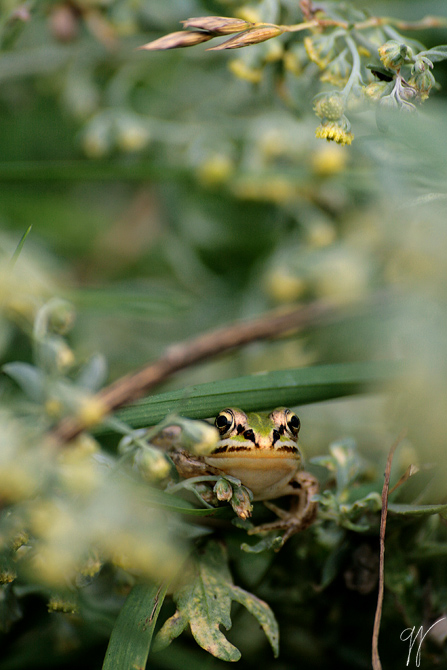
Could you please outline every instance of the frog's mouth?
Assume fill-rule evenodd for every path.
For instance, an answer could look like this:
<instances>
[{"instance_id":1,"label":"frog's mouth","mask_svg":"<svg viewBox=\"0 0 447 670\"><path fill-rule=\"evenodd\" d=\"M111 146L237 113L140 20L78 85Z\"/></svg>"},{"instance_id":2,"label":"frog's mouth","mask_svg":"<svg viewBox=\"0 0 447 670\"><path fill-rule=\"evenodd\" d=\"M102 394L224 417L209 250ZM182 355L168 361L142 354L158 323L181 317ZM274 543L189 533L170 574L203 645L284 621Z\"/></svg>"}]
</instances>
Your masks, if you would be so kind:
<instances>
[{"instance_id":1,"label":"frog's mouth","mask_svg":"<svg viewBox=\"0 0 447 670\"><path fill-rule=\"evenodd\" d=\"M300 450L296 445L288 444L277 444L272 448L265 448L255 443L248 446L237 444L224 444L218 447L212 452L212 456L231 453L239 453L242 457L244 453L254 458L274 458L292 456L290 455L300 456Z\"/></svg>"}]
</instances>

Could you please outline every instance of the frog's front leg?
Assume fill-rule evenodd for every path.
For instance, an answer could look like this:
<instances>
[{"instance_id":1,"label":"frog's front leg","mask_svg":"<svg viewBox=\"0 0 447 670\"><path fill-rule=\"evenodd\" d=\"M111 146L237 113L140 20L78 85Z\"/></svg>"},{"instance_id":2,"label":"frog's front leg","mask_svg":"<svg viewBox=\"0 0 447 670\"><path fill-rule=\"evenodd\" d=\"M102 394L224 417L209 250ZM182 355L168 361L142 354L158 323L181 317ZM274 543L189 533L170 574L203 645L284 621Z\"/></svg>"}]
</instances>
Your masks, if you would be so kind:
<instances>
[{"instance_id":1,"label":"frog's front leg","mask_svg":"<svg viewBox=\"0 0 447 670\"><path fill-rule=\"evenodd\" d=\"M219 469L207 464L198 457L196 458L186 451L182 450L176 450L169 453L170 458L173 462L178 473L182 478L186 479L199 476L214 475L221 475L223 474Z\"/></svg>"},{"instance_id":2,"label":"frog's front leg","mask_svg":"<svg viewBox=\"0 0 447 670\"><path fill-rule=\"evenodd\" d=\"M263 503L277 515L278 519L272 522L263 524L249 530L249 534L253 534L265 531L278 530L284 530L285 532L282 538L282 546L292 535L305 529L313 523L317 515L318 503L312 499L319 491L319 482L314 476L306 472L301 471L294 476L289 483L286 495L293 495L291 506L289 510L285 510L269 502Z\"/></svg>"}]
</instances>

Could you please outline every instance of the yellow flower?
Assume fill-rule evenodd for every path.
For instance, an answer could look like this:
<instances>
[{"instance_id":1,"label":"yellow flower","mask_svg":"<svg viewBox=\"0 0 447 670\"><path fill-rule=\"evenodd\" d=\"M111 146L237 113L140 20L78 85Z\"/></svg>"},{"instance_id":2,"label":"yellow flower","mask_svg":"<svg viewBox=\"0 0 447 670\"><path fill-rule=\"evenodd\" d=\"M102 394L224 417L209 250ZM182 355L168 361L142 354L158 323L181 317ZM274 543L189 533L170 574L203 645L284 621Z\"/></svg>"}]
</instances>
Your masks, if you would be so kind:
<instances>
[{"instance_id":1,"label":"yellow flower","mask_svg":"<svg viewBox=\"0 0 447 670\"><path fill-rule=\"evenodd\" d=\"M235 59L230 62L228 67L235 76L239 78L251 82L249 83L257 84L261 82L263 75L262 69L248 66L242 59Z\"/></svg>"},{"instance_id":2,"label":"yellow flower","mask_svg":"<svg viewBox=\"0 0 447 670\"><path fill-rule=\"evenodd\" d=\"M350 145L355 136L334 121L329 121L331 122L320 124L316 130L316 137L322 139L326 139L329 141L334 141L339 144L344 145Z\"/></svg>"},{"instance_id":3,"label":"yellow flower","mask_svg":"<svg viewBox=\"0 0 447 670\"><path fill-rule=\"evenodd\" d=\"M323 70L327 67L332 60L335 54L333 42L324 36L314 35L316 36L309 36L304 39L304 45L308 56L311 61L315 63Z\"/></svg>"}]
</instances>

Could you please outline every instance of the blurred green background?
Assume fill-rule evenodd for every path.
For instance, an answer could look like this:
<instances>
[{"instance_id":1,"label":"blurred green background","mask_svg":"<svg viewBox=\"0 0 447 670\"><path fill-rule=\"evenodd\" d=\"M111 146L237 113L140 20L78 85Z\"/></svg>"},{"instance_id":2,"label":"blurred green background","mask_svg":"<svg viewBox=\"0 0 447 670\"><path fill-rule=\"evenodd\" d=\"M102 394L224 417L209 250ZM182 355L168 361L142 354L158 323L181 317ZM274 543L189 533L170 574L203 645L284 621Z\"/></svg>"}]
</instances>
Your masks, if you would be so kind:
<instances>
[{"instance_id":1,"label":"blurred green background","mask_svg":"<svg viewBox=\"0 0 447 670\"><path fill-rule=\"evenodd\" d=\"M2 0L0 18L0 250L8 259L29 225L33 226L16 266L16 285L1 290L8 317L1 322L2 361L30 360L33 352L25 335L36 308L53 294L68 298L76 306L77 318L70 342L81 361L97 351L106 356L110 381L158 357L168 344L274 308L328 297L343 308L354 306L350 319L272 343L257 343L179 374L162 388L169 389L263 371L325 363L403 358L407 374L405 383L396 382L390 397L365 397L300 408L306 455L325 453L329 442L347 435L356 439L360 450L381 465L397 431L408 425L408 443L400 456L403 466L415 460L434 468L417 489L418 502L444 502L447 383L447 190L446 63L437 63L434 71L439 87L416 113L390 119L387 133L378 131L373 107L350 113L355 139L350 148L316 140L312 98L323 89L316 64L302 62L301 35L287 35L239 52L206 52L207 43L191 49L154 53L137 50L144 43L177 29L182 18L212 14L233 16L242 6L234 0L95 0L18 2ZM442 0L349 3L357 10L414 21L429 13L447 19L447 7ZM263 0L246 7L268 20L296 23L301 19L295 1ZM406 33L429 47L447 43L447 28ZM175 650L158 667L177 667L185 663ZM286 630L296 615L283 610L280 623ZM285 66L291 51L302 71ZM201 666L213 667L221 662L206 659ZM293 650L294 632L284 633ZM359 659L349 659L353 667L365 667ZM273 667L292 667L279 660Z\"/></svg>"}]
</instances>

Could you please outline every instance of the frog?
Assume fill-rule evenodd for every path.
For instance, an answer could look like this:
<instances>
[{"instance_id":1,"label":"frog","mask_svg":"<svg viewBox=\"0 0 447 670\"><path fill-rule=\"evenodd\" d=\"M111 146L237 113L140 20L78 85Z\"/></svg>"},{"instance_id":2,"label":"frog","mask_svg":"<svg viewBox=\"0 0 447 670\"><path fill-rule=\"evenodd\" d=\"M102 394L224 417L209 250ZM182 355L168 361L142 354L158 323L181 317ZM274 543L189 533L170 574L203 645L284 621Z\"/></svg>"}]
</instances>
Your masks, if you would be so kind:
<instances>
[{"instance_id":1,"label":"frog","mask_svg":"<svg viewBox=\"0 0 447 670\"><path fill-rule=\"evenodd\" d=\"M234 477L253 493L253 501L261 501L278 516L276 520L250 528L248 532L252 534L267 531L284 531L281 546L294 534L309 527L316 518L318 504L314 498L319 491L319 481L311 474L302 469L303 463L302 455L298 445L298 436L301 424L297 415L288 408L278 407L269 413L246 413L238 408L225 408L217 414L214 424L219 433L219 440L209 455L197 457L180 450L171 456L180 476L187 478L203 475L216 475ZM289 511L277 506L269 501L289 495L292 501ZM241 518L248 516L246 511L240 514Z\"/></svg>"}]
</instances>

